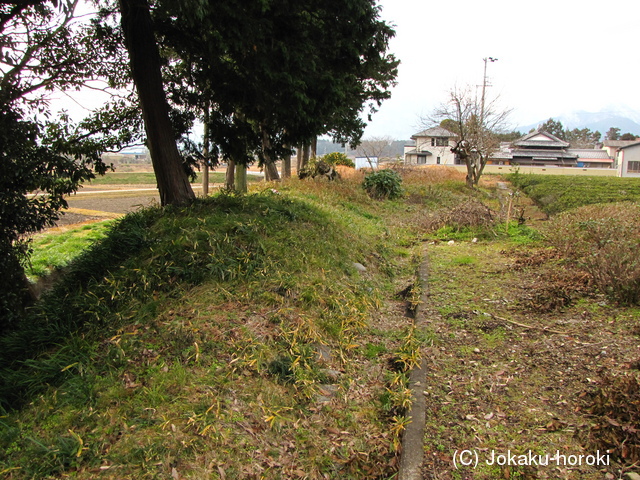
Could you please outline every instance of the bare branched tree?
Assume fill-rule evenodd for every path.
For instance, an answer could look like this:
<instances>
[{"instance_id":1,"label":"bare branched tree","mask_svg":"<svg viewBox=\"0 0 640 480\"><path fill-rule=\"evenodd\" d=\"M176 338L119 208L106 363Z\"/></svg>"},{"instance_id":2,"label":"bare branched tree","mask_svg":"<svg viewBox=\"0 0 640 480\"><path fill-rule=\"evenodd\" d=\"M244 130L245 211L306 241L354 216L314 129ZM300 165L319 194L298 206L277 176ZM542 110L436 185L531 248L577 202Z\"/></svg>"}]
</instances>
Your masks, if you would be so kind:
<instances>
[{"instance_id":1,"label":"bare branched tree","mask_svg":"<svg viewBox=\"0 0 640 480\"><path fill-rule=\"evenodd\" d=\"M477 186L487 161L499 148L499 141L496 135L508 129L507 120L511 110L499 108L497 97L489 102L478 100L469 87L461 90L454 88L449 93L449 99L434 111L432 115L423 121L426 125L440 124L447 119L447 129L452 129L458 136L456 143L451 149L459 161L465 164L467 168L466 182L469 187Z\"/></svg>"},{"instance_id":2,"label":"bare branched tree","mask_svg":"<svg viewBox=\"0 0 640 480\"><path fill-rule=\"evenodd\" d=\"M389 136L375 136L364 139L356 149L356 154L367 158L373 169L372 158L377 158L380 160L389 158L391 155L391 146L394 140Z\"/></svg>"}]
</instances>

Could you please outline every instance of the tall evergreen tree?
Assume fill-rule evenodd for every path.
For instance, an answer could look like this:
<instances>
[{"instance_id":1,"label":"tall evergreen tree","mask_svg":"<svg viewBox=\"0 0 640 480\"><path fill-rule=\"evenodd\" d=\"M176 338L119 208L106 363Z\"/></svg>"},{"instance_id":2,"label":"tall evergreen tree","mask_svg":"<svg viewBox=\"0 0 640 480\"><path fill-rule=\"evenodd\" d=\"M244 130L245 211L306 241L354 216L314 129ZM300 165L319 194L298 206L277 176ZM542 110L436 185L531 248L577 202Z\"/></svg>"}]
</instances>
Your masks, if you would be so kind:
<instances>
[{"instance_id":1,"label":"tall evergreen tree","mask_svg":"<svg viewBox=\"0 0 640 480\"><path fill-rule=\"evenodd\" d=\"M566 140L566 136L564 127L560 120L555 120L552 118L550 118L540 126L539 130L549 133L562 140Z\"/></svg>"},{"instance_id":2,"label":"tall evergreen tree","mask_svg":"<svg viewBox=\"0 0 640 480\"><path fill-rule=\"evenodd\" d=\"M146 0L119 0L122 30L130 60L131 74L137 90L144 120L148 147L150 152L162 205L181 205L190 203L196 198L189 181L188 173L183 166L183 162L177 147L176 140L169 114L170 109L166 99L161 71L161 65L158 47L154 34L149 5Z\"/></svg>"},{"instance_id":3,"label":"tall evergreen tree","mask_svg":"<svg viewBox=\"0 0 640 480\"><path fill-rule=\"evenodd\" d=\"M185 0L178 2L159 2L154 14L162 39L163 50L171 57L172 70L186 73L170 79L169 94L175 104L189 109L204 98L214 106L209 117L211 138L218 146L220 155L245 164L257 156L268 165L273 158L290 154L289 144L309 143L317 135L328 133L341 141L358 142L365 125L361 117L366 108L375 109L389 94L389 88L396 78L398 61L386 52L393 30L378 18L379 10L371 0L325 0L320 2L309 0L239 0L232 5L217 0L194 10L190 1Z\"/></svg>"},{"instance_id":4,"label":"tall evergreen tree","mask_svg":"<svg viewBox=\"0 0 640 480\"><path fill-rule=\"evenodd\" d=\"M615 141L620 139L620 128L615 127L611 127L607 132L605 135L605 140L611 140Z\"/></svg>"}]
</instances>

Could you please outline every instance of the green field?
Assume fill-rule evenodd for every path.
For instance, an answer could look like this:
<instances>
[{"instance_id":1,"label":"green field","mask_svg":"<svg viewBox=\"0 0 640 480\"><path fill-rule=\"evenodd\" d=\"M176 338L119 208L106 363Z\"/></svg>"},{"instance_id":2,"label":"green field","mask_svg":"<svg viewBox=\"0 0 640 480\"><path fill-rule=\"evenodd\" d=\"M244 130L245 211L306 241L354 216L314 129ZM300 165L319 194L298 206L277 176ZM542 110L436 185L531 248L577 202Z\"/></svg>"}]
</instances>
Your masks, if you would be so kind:
<instances>
[{"instance_id":1,"label":"green field","mask_svg":"<svg viewBox=\"0 0 640 480\"><path fill-rule=\"evenodd\" d=\"M626 201L640 201L640 178L598 177L591 177L521 174L517 173L508 175L507 179L516 187L520 189L528 196L548 215L552 215L581 206L585 205Z\"/></svg>"},{"instance_id":2,"label":"green field","mask_svg":"<svg viewBox=\"0 0 640 480\"><path fill-rule=\"evenodd\" d=\"M99 176L92 180L88 185L156 185L155 173L151 172L125 173L109 172L103 176ZM225 172L211 172L209 178L210 183L224 183L225 179ZM262 177L255 175L247 175L247 182L258 182L262 180ZM202 173L198 172L197 179L191 183L197 184L202 182Z\"/></svg>"}]
</instances>

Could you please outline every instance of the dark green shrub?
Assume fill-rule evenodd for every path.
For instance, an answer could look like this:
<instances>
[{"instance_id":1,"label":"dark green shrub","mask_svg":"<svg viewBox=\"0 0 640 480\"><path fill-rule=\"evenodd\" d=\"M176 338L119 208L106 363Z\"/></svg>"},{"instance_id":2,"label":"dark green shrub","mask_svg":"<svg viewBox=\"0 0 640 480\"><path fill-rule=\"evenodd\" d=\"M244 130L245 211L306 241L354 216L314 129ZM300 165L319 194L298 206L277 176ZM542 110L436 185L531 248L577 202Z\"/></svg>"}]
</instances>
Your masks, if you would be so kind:
<instances>
[{"instance_id":1,"label":"dark green shrub","mask_svg":"<svg viewBox=\"0 0 640 480\"><path fill-rule=\"evenodd\" d=\"M313 158L301 169L298 176L301 180L309 177L314 178L319 177L327 177L330 181L340 177L334 166L326 162L322 159Z\"/></svg>"},{"instance_id":2,"label":"dark green shrub","mask_svg":"<svg viewBox=\"0 0 640 480\"><path fill-rule=\"evenodd\" d=\"M368 174L363 181L363 187L372 198L377 199L394 199L403 196L402 179L398 173L389 169L384 169Z\"/></svg>"}]
</instances>

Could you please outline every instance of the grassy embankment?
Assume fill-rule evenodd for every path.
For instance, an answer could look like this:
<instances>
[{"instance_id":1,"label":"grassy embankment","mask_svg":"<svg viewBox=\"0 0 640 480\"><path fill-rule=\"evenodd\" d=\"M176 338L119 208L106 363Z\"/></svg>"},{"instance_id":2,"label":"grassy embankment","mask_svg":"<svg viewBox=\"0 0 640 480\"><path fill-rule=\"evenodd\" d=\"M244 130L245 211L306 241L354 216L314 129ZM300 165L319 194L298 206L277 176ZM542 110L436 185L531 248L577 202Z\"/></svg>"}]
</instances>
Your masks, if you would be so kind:
<instances>
[{"instance_id":1,"label":"grassy embankment","mask_svg":"<svg viewBox=\"0 0 640 480\"><path fill-rule=\"evenodd\" d=\"M417 348L428 348L427 416L425 478L598 478L633 471L640 454L635 437L623 442L635 402L633 381L622 391L612 378L633 379L640 309L618 303L605 288L599 290L565 245L543 242L572 228L572 217L553 219L544 236L516 222L503 225L509 198L492 187L470 195L458 175L443 168L405 176L406 195L399 201L372 202L359 188L359 178L336 183L294 181L248 197L218 196L185 209L147 211L126 217L99 243L69 267L67 278L39 307L24 332L0 340L3 365L1 394L7 413L0 420L0 472L9 478L281 478L390 478L396 470L395 455L407 400L406 376L392 367L413 362ZM489 466L459 471L453 465L454 452L462 448L496 452L588 454L607 447L615 454L610 467ZM414 331L404 312L422 287L430 290L427 330ZM424 240L429 240L430 284L415 285L415 268L424 255ZM534 207L521 195L511 207L525 218L532 216ZM357 274L352 262L364 263L368 271Z\"/></svg>"},{"instance_id":2,"label":"grassy embankment","mask_svg":"<svg viewBox=\"0 0 640 480\"><path fill-rule=\"evenodd\" d=\"M63 232L58 231L41 233L34 236L32 246L34 252L27 270L28 276L33 280L51 273L54 270L64 268L90 245L96 241L104 237L109 225L113 223L113 220L106 220L71 229L67 229ZM155 174L151 172L110 172L103 176L99 176L87 184L91 186L155 185ZM210 183L224 183L224 173L212 172L210 176ZM248 183L256 183L262 180L259 176L249 176ZM194 183L202 182L200 173Z\"/></svg>"},{"instance_id":3,"label":"grassy embankment","mask_svg":"<svg viewBox=\"0 0 640 480\"><path fill-rule=\"evenodd\" d=\"M184 209L148 209L116 221L106 235L67 266L64 278L32 311L21 329L0 338L1 373L0 398L5 412L0 420L0 471L5 478L177 478L364 478L392 476L407 403L406 378L402 370L416 360L418 349L430 340L429 331L415 331L405 313L405 303L416 299L415 270L423 255L420 226L428 205L452 205L469 197L461 182L435 183L424 176L406 180L407 199L390 202L371 201L361 189L359 178L335 183L294 181L244 197L218 195ZM364 264L368 270L359 273L353 262ZM399 290L405 290L407 299L394 298Z\"/></svg>"}]
</instances>

